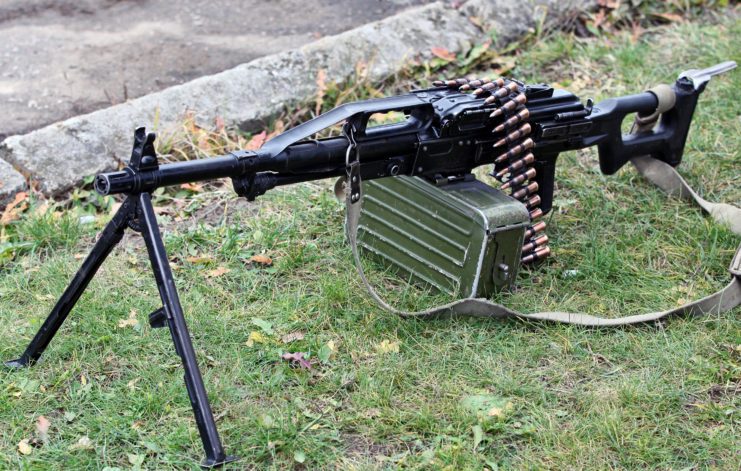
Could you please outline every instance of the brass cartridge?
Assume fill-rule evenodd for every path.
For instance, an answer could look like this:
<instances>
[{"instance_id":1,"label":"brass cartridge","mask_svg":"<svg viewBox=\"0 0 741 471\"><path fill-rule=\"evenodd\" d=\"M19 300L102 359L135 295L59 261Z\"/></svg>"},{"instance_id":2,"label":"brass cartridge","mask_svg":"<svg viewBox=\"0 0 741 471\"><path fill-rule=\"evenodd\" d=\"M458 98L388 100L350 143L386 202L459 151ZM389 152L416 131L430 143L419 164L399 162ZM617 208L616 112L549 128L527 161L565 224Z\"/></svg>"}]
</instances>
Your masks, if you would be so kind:
<instances>
[{"instance_id":1,"label":"brass cartridge","mask_svg":"<svg viewBox=\"0 0 741 471\"><path fill-rule=\"evenodd\" d=\"M546 223L543 221L539 221L534 225L527 228L524 237L526 239L528 239L541 232L545 230L546 228Z\"/></svg>"},{"instance_id":2,"label":"brass cartridge","mask_svg":"<svg viewBox=\"0 0 741 471\"><path fill-rule=\"evenodd\" d=\"M515 176L502 185L500 189L503 190L513 186L518 185L522 183L526 180L529 180L536 176L536 170L531 167L525 171Z\"/></svg>"},{"instance_id":3,"label":"brass cartridge","mask_svg":"<svg viewBox=\"0 0 741 471\"><path fill-rule=\"evenodd\" d=\"M505 144L510 144L520 138L530 133L532 129L530 124L528 122L516 130L507 135L506 137L501 139L494 144L494 148L499 147Z\"/></svg>"},{"instance_id":4,"label":"brass cartridge","mask_svg":"<svg viewBox=\"0 0 741 471\"><path fill-rule=\"evenodd\" d=\"M527 138L526 140L511 149L497 157L495 160L496 163L502 162L518 155L524 151L533 147L534 146L534 142L531 138Z\"/></svg>"},{"instance_id":5,"label":"brass cartridge","mask_svg":"<svg viewBox=\"0 0 741 471\"><path fill-rule=\"evenodd\" d=\"M531 262L544 259L552 255L552 252L549 246L544 246L546 247L541 247L530 253L521 258L521 264L531 263Z\"/></svg>"},{"instance_id":6,"label":"brass cartridge","mask_svg":"<svg viewBox=\"0 0 741 471\"><path fill-rule=\"evenodd\" d=\"M520 188L514 191L510 196L521 201L526 197L531 194L537 191L539 187L537 182L532 182L525 187Z\"/></svg>"},{"instance_id":7,"label":"brass cartridge","mask_svg":"<svg viewBox=\"0 0 741 471\"><path fill-rule=\"evenodd\" d=\"M530 116L530 112L527 108L523 108L513 116L507 119L506 121L494 128L494 132L500 132L508 128L513 126L523 120L528 118Z\"/></svg>"}]
</instances>

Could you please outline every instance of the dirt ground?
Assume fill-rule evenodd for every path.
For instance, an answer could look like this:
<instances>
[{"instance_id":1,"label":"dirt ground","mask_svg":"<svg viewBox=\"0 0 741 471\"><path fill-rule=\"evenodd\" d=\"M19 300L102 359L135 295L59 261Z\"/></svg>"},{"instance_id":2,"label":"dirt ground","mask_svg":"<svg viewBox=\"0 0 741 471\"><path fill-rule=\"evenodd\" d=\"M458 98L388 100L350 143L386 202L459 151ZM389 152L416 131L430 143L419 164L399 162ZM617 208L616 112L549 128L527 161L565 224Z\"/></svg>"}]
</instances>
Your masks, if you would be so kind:
<instances>
[{"instance_id":1,"label":"dirt ground","mask_svg":"<svg viewBox=\"0 0 741 471\"><path fill-rule=\"evenodd\" d=\"M174 2L163 0L1 0L0 9L0 139L9 135L25 133L54 122L109 106L206 75L222 71L261 56L300 46L323 36L335 34L394 14L403 10L432 0L199 0L181 0Z\"/></svg>"}]
</instances>

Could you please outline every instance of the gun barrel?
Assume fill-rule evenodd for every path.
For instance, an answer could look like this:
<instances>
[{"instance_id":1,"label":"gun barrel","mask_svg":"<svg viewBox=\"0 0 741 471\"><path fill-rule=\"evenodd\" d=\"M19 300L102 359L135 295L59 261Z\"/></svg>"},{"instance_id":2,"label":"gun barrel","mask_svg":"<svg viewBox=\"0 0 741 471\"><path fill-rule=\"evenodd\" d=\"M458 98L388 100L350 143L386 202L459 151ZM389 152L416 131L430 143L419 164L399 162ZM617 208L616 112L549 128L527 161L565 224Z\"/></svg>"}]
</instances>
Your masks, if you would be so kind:
<instances>
[{"instance_id":1,"label":"gun barrel","mask_svg":"<svg viewBox=\"0 0 741 471\"><path fill-rule=\"evenodd\" d=\"M94 183L96 191L102 195L150 191L159 187L176 185L196 181L208 180L238 175L246 171L246 166L237 155L229 154L224 156L160 165L149 170L145 169L135 171L128 167L116 172L103 173L96 176Z\"/></svg>"},{"instance_id":2,"label":"gun barrel","mask_svg":"<svg viewBox=\"0 0 741 471\"><path fill-rule=\"evenodd\" d=\"M165 164L137 169L127 167L119 171L99 174L94 181L95 190L102 195L150 191L162 187L221 178L238 178L262 172L275 172L280 185L337 175L344 173L348 141L344 136L324 139L299 141L288 146L276 155L265 153L241 150L222 156ZM380 136L358 143L361 160L366 163L376 161L380 162L372 174L364 175L364 178L378 178L389 174L384 163L388 159L400 157L409 164L399 166L408 174L416 150L417 138L414 134Z\"/></svg>"}]
</instances>

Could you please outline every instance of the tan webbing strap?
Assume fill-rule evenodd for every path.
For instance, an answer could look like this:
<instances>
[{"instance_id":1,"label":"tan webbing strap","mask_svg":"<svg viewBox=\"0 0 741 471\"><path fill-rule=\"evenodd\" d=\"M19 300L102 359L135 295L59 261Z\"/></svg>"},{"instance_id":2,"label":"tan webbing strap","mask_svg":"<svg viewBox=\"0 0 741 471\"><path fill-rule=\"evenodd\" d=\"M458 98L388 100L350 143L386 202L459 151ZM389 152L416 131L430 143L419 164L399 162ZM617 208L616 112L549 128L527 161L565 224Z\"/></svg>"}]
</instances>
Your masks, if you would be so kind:
<instances>
[{"instance_id":1,"label":"tan webbing strap","mask_svg":"<svg viewBox=\"0 0 741 471\"><path fill-rule=\"evenodd\" d=\"M615 326L649 322L675 315L711 315L726 312L741 304L741 244L739 245L729 268L732 278L731 283L718 292L696 301L669 310L616 318L606 318L580 313L556 312L544 312L525 314L513 310L484 298L468 298L459 300L423 311L409 312L397 310L384 301L371 286L366 277L360 259L357 244L357 231L363 191L355 202L351 202L349 194L345 197L347 210L347 232L357 269L366 288L375 301L383 308L403 317L450 317L465 316L498 318L508 317L565 323L594 327ZM725 204L710 203L700 197L691 189L674 168L663 162L647 156L631 159L636 169L649 180L670 194L694 201L713 216L719 222L728 224L734 233L741 235L741 209ZM636 122L631 132L643 132L651 130L656 123L660 114L673 106L674 93L667 93L665 88L651 90L659 99L658 111L647 117L636 117Z\"/></svg>"}]
</instances>

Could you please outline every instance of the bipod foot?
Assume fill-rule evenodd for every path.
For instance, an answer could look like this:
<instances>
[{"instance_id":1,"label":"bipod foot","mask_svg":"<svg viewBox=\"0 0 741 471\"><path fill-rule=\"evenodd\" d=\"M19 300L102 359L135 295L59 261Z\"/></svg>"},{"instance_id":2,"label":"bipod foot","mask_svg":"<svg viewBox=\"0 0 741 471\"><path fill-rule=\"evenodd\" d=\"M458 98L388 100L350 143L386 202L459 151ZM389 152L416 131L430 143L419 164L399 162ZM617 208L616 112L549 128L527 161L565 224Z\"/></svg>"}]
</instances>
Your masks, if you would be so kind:
<instances>
[{"instance_id":1,"label":"bipod foot","mask_svg":"<svg viewBox=\"0 0 741 471\"><path fill-rule=\"evenodd\" d=\"M208 458L199 464L204 468L213 468L222 466L225 464L239 460L241 458L232 456L228 456L222 459Z\"/></svg>"},{"instance_id":2,"label":"bipod foot","mask_svg":"<svg viewBox=\"0 0 741 471\"><path fill-rule=\"evenodd\" d=\"M31 365L38 360L59 329L97 271L100 266L123 236L128 221L132 215L132 205L135 201L128 197L113 217L103 230L94 246L69 284L19 359L5 362L5 365L16 369Z\"/></svg>"},{"instance_id":3,"label":"bipod foot","mask_svg":"<svg viewBox=\"0 0 741 471\"><path fill-rule=\"evenodd\" d=\"M5 361L4 364L6 366L13 369L20 369L32 365L36 361L32 361L29 357L23 356L20 358L15 360Z\"/></svg>"}]
</instances>

